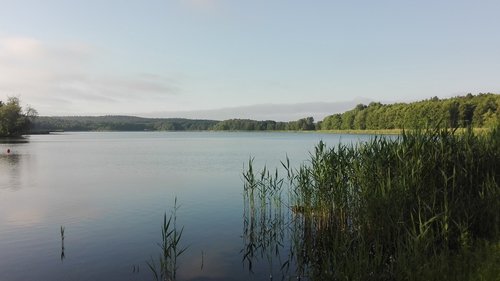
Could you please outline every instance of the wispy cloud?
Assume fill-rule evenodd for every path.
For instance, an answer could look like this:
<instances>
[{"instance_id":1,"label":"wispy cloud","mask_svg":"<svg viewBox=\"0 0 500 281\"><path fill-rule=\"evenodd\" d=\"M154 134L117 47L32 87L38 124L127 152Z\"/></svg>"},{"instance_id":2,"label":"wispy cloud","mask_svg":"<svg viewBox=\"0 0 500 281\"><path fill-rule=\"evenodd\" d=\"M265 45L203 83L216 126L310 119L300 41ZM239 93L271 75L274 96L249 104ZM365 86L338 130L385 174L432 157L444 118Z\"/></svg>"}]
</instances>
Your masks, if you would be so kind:
<instances>
[{"instance_id":1,"label":"wispy cloud","mask_svg":"<svg viewBox=\"0 0 500 281\"><path fill-rule=\"evenodd\" d=\"M32 66L49 66L53 68L65 65L76 65L80 66L86 62L94 52L93 48L91 46L80 43L67 43L63 45L51 45L30 37L4 37L0 39L0 61L4 64L10 64L10 66L24 64L29 64Z\"/></svg>"},{"instance_id":2,"label":"wispy cloud","mask_svg":"<svg viewBox=\"0 0 500 281\"><path fill-rule=\"evenodd\" d=\"M0 59L22 60L29 59L40 58L43 54L43 48L40 42L36 40L31 38L17 37L11 37L7 38L0 38Z\"/></svg>"},{"instance_id":3,"label":"wispy cloud","mask_svg":"<svg viewBox=\"0 0 500 281\"><path fill-rule=\"evenodd\" d=\"M32 104L42 114L50 115L69 114L113 113L122 110L126 111L143 105L142 111L149 105L165 101L169 98L180 93L180 86L174 79L153 73L122 74L110 73L104 73L95 68L101 57L98 50L92 46L80 43L68 43L53 45L29 37L9 37L0 39L0 98L10 95L20 96L22 100ZM88 112L91 107L93 112Z\"/></svg>"}]
</instances>

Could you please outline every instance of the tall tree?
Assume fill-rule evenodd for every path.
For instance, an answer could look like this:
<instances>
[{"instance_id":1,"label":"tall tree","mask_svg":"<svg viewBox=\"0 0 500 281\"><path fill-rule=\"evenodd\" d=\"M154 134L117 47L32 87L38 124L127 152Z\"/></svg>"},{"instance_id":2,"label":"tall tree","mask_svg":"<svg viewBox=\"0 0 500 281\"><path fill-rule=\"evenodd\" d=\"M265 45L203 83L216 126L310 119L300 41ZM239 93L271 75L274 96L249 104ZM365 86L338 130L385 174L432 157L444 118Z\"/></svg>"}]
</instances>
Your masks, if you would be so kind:
<instances>
[{"instance_id":1,"label":"tall tree","mask_svg":"<svg viewBox=\"0 0 500 281\"><path fill-rule=\"evenodd\" d=\"M0 136L4 136L8 137L15 136L19 136L23 134L28 132L32 123L33 119L37 116L36 110L28 106L24 111L20 105L20 100L16 97L9 97L6 103L0 101Z\"/></svg>"}]
</instances>

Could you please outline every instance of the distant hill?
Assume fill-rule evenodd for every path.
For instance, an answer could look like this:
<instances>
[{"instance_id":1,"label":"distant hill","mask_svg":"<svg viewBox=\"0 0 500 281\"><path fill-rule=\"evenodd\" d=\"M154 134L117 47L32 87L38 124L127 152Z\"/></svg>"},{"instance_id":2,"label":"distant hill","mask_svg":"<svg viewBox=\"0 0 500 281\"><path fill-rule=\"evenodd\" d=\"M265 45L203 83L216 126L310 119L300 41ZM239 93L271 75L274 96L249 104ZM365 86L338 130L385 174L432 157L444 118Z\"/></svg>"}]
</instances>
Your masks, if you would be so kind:
<instances>
[{"instance_id":1,"label":"distant hill","mask_svg":"<svg viewBox=\"0 0 500 281\"><path fill-rule=\"evenodd\" d=\"M207 130L211 128L220 121L212 120L196 120L177 118L146 118L131 116L67 116L63 117L38 117L34 123L33 131L157 131L166 130L170 131L203 130Z\"/></svg>"},{"instance_id":2,"label":"distant hill","mask_svg":"<svg viewBox=\"0 0 500 281\"><path fill-rule=\"evenodd\" d=\"M327 102L315 102L287 104L260 104L244 106L215 109L209 110L156 112L140 114L140 116L153 117L161 116L162 117L179 117L193 119L225 120L237 118L239 119L262 120L273 120L279 122L286 122L300 119L306 117L312 117L316 120L320 120L329 115L336 113L341 113L353 108L358 104L363 103L367 104L373 100L359 97L349 101Z\"/></svg>"},{"instance_id":3,"label":"distant hill","mask_svg":"<svg viewBox=\"0 0 500 281\"><path fill-rule=\"evenodd\" d=\"M314 118L310 117L288 122L278 122L270 120L263 121L259 121L247 119L230 119L222 121L175 118L146 118L131 116L74 116L48 117L39 117L35 120L32 132L69 131L198 131L207 130L234 131L238 130L251 131L276 130L315 130Z\"/></svg>"}]
</instances>

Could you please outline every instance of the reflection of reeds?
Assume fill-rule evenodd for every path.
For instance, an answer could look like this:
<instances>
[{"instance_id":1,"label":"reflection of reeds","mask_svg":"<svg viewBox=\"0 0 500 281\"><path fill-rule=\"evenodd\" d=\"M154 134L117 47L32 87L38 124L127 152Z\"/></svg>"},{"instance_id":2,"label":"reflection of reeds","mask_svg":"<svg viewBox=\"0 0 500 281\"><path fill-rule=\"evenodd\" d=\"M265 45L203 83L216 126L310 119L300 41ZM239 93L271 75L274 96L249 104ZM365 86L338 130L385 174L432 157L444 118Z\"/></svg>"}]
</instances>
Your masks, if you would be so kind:
<instances>
[{"instance_id":1,"label":"reflection of reeds","mask_svg":"<svg viewBox=\"0 0 500 281\"><path fill-rule=\"evenodd\" d=\"M64 226L60 226L61 243L61 253L60 258L62 262L65 258L65 248L64 244L65 234L65 228Z\"/></svg>"},{"instance_id":2,"label":"reflection of reeds","mask_svg":"<svg viewBox=\"0 0 500 281\"><path fill-rule=\"evenodd\" d=\"M293 171L287 164L283 164L288 175L288 182L280 180L277 173L271 174L264 168L259 177L254 174L251 162L244 175L245 181L245 260L256 258L255 252L273 252L265 247L281 244L284 240L273 235L271 243L266 243L267 229L286 226L291 243L288 260L283 265L294 264L297 276L307 276L313 280L393 280L408 279L416 273L425 276L422 271L446 272L450 276L458 276L442 261L460 256L468 264L467 255L473 247L488 241L498 241L500 220L500 174L498 170L500 155L500 130L496 129L487 134L476 135L471 131L461 134L446 130L433 130L404 133L397 139L375 138L368 142L354 146L341 145L330 149L322 142L316 147L309 163ZM277 209L271 202L288 202L289 212L284 211L281 204ZM285 216L273 216L277 213L288 214ZM284 220L277 223L270 218Z\"/></svg>"},{"instance_id":3,"label":"reflection of reeds","mask_svg":"<svg viewBox=\"0 0 500 281\"><path fill-rule=\"evenodd\" d=\"M253 164L250 159L247 172L243 175L245 179L244 191L244 232L245 246L242 251L243 255L243 261L247 263L250 271L253 269L253 261L256 256L265 257L268 263L270 274L272 280L273 261L276 256L280 257L280 251L284 246L285 233L286 229L283 223L285 222L284 215L285 216L282 192L283 180L278 178L277 169L273 176L265 167L258 177L253 172Z\"/></svg>"},{"instance_id":4,"label":"reflection of reeds","mask_svg":"<svg viewBox=\"0 0 500 281\"><path fill-rule=\"evenodd\" d=\"M172 281L176 279L177 261L178 257L188 248L180 248L180 242L184 228L182 227L179 231L177 228L176 223L177 199L175 199L174 209L168 219L166 212L164 215L163 224L161 228L162 236L162 242L158 244L161 249L161 253L158 260L158 267L153 259L149 262L147 264L154 276L155 280Z\"/></svg>"}]
</instances>

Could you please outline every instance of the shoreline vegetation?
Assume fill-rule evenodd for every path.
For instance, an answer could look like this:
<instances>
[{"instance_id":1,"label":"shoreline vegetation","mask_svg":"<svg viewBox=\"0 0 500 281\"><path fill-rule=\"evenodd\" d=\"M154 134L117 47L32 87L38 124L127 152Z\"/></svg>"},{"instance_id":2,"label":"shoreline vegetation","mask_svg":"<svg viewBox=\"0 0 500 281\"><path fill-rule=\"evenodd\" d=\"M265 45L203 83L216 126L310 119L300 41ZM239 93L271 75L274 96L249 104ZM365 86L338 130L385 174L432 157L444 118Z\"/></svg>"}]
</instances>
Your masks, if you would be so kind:
<instances>
[{"instance_id":1,"label":"shoreline vegetation","mask_svg":"<svg viewBox=\"0 0 500 281\"><path fill-rule=\"evenodd\" d=\"M321 141L308 160L298 168L291 168L288 159L275 169L254 169L252 158L243 173L244 183L244 238L243 259L249 270L258 262L281 263L281 271L271 273L284 279L311 280L498 280L500 255L500 176L498 168L500 156L500 126L479 135L472 130L460 132L443 128L407 131L395 139L379 137L363 143L330 147Z\"/></svg>"},{"instance_id":2,"label":"shoreline vegetation","mask_svg":"<svg viewBox=\"0 0 500 281\"><path fill-rule=\"evenodd\" d=\"M6 102L0 101L0 137L12 138L16 138L30 132L30 130L33 126L33 121L38 115L36 110L28 106L24 110L20 105L20 100L16 97L9 97Z\"/></svg>"},{"instance_id":3,"label":"shoreline vegetation","mask_svg":"<svg viewBox=\"0 0 500 281\"><path fill-rule=\"evenodd\" d=\"M67 116L51 117L43 116L35 118L32 123L31 131L26 133L38 134L43 133L69 131L312 131L329 133L356 134L400 134L405 129L444 127L453 128L492 128L500 119L500 94L487 93L475 95L470 94L446 99L440 99L436 97L418 102L385 104L374 102L367 105L359 104L354 109L341 113L329 115L322 120L317 122L311 117L306 117L295 121L283 122L268 120L259 121L250 119L206 120L175 118L146 118L131 116ZM0 124L2 119L0 114Z\"/></svg>"}]
</instances>

